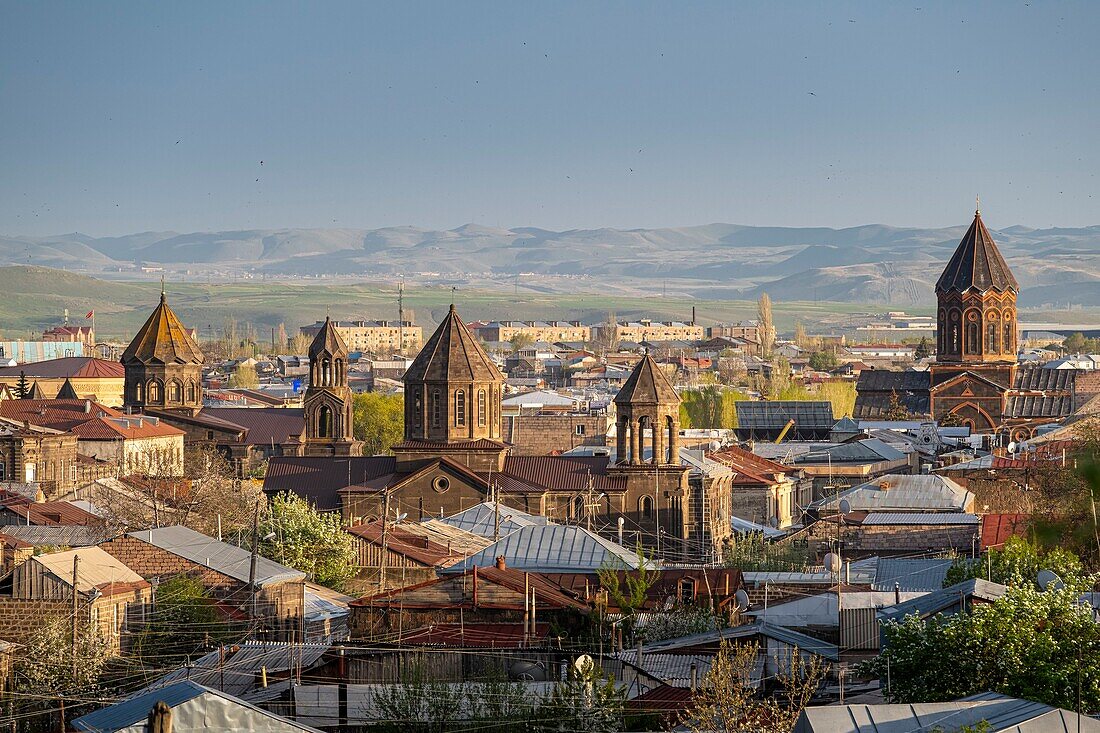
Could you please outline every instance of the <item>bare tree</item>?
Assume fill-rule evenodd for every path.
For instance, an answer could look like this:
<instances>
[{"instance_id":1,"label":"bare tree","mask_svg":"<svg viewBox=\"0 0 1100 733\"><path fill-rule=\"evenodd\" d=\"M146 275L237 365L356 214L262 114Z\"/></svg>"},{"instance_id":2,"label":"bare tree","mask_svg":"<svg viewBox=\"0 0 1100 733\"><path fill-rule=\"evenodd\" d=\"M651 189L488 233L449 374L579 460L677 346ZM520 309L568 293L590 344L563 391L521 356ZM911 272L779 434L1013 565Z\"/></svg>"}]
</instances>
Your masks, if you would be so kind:
<instances>
[{"instance_id":1,"label":"bare tree","mask_svg":"<svg viewBox=\"0 0 1100 733\"><path fill-rule=\"evenodd\" d=\"M770 359L773 353L776 337L776 333L773 320L772 305L769 295L765 292L760 297L758 303L758 332L762 358Z\"/></svg>"}]
</instances>

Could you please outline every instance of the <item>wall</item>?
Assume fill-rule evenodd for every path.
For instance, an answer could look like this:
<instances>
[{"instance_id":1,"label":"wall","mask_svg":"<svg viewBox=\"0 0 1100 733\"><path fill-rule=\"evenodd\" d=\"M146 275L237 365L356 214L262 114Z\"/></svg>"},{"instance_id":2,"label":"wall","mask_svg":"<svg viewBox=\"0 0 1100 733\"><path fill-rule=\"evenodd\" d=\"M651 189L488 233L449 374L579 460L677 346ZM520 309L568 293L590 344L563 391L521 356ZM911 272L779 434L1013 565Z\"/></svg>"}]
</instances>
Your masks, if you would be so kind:
<instances>
[{"instance_id":1,"label":"wall","mask_svg":"<svg viewBox=\"0 0 1100 733\"><path fill-rule=\"evenodd\" d=\"M502 440L512 444L511 455L546 455L556 451L564 452L579 446L607 446L606 435L614 420L607 415L569 414L534 414L530 415L506 415L502 417ZM583 434L576 433L579 425L583 430Z\"/></svg>"}]
</instances>

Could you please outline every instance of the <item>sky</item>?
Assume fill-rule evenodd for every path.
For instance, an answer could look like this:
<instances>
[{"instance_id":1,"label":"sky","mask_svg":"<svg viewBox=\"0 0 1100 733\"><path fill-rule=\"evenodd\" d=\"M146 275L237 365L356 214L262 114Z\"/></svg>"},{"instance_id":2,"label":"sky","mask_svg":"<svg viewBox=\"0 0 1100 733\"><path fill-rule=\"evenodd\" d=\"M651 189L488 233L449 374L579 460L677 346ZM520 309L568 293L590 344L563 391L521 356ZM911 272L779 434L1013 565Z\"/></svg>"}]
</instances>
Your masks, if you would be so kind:
<instances>
[{"instance_id":1,"label":"sky","mask_svg":"<svg viewBox=\"0 0 1100 733\"><path fill-rule=\"evenodd\" d=\"M1100 3L996 2L739 3L735 2L267 2L4 2L0 4L0 235L46 235L77 231L99 237L139 232L304 227L460 226L572 228L685 226L715 222L793 226L948 226L968 223L978 194L991 228L1100 225L1100 43Z\"/></svg>"}]
</instances>

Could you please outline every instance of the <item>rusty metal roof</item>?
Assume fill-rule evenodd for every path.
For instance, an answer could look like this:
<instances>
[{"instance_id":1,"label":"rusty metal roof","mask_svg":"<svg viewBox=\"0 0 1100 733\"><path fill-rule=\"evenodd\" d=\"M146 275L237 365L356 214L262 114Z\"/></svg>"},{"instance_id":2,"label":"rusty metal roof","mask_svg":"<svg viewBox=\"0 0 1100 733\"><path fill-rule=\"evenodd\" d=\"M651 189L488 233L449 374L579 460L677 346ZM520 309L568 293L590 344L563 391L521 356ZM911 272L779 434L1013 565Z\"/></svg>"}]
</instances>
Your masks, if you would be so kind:
<instances>
[{"instance_id":1,"label":"rusty metal roof","mask_svg":"<svg viewBox=\"0 0 1100 733\"><path fill-rule=\"evenodd\" d=\"M626 490L626 477L608 476L607 471L610 458L606 456L508 456L505 460L503 474L527 485L549 490L584 490L588 488L590 480L593 490Z\"/></svg>"},{"instance_id":2,"label":"rusty metal roof","mask_svg":"<svg viewBox=\"0 0 1100 733\"><path fill-rule=\"evenodd\" d=\"M162 291L160 302L157 307L139 330L124 352L120 360L124 364L176 363L193 364L203 364L204 356L199 346L179 319L167 304L165 295Z\"/></svg>"},{"instance_id":3,"label":"rusty metal roof","mask_svg":"<svg viewBox=\"0 0 1100 733\"><path fill-rule=\"evenodd\" d=\"M22 371L28 379L81 378L123 378L125 373L122 364L93 357L64 357L54 359L0 368L0 376L18 376Z\"/></svg>"}]
</instances>

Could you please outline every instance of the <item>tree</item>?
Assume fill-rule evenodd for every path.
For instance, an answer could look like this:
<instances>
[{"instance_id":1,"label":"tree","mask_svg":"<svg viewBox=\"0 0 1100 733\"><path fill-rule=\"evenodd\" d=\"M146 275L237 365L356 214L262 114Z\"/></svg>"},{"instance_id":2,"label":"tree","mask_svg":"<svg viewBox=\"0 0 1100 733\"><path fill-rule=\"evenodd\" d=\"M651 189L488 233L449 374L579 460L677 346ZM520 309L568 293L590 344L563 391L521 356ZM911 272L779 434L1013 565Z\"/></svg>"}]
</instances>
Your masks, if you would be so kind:
<instances>
[{"instance_id":1,"label":"tree","mask_svg":"<svg viewBox=\"0 0 1100 733\"><path fill-rule=\"evenodd\" d=\"M389 452L390 447L401 442L404 432L404 407L403 396L399 394L385 394L374 392L355 394L353 398L353 434L356 439L364 442L364 455L375 455Z\"/></svg>"},{"instance_id":2,"label":"tree","mask_svg":"<svg viewBox=\"0 0 1100 733\"><path fill-rule=\"evenodd\" d=\"M775 659L780 669L775 678L779 691L779 698L758 698L752 683L752 675L761 651L758 644L732 645L723 640L701 687L693 697L691 705L681 716L681 723L694 733L789 733L801 712L808 704L828 672L828 666L816 655L807 662L796 646L787 659Z\"/></svg>"},{"instance_id":3,"label":"tree","mask_svg":"<svg viewBox=\"0 0 1100 733\"><path fill-rule=\"evenodd\" d=\"M30 385L24 371L21 370L16 384L14 390L14 394L17 399L26 399L30 391Z\"/></svg>"},{"instance_id":4,"label":"tree","mask_svg":"<svg viewBox=\"0 0 1100 733\"><path fill-rule=\"evenodd\" d=\"M772 306L770 298L765 291L760 297L758 303L758 333L761 351L761 358L770 359L773 353L776 336L772 313Z\"/></svg>"},{"instance_id":5,"label":"tree","mask_svg":"<svg viewBox=\"0 0 1100 733\"><path fill-rule=\"evenodd\" d=\"M808 361L810 368L816 371L828 371L837 367L838 361L835 353L829 350L820 350L811 354Z\"/></svg>"},{"instance_id":6,"label":"tree","mask_svg":"<svg viewBox=\"0 0 1100 733\"><path fill-rule=\"evenodd\" d=\"M914 351L914 356L917 361L929 358L931 355L931 347L926 336L922 336Z\"/></svg>"},{"instance_id":7,"label":"tree","mask_svg":"<svg viewBox=\"0 0 1100 733\"><path fill-rule=\"evenodd\" d=\"M601 589L607 593L608 606L617 608L623 619L624 632L628 637L632 632L636 613L645 606L648 592L660 579L660 571L654 570L651 559L639 545L636 551L638 562L638 570L628 570L619 564L602 567L597 570Z\"/></svg>"},{"instance_id":8,"label":"tree","mask_svg":"<svg viewBox=\"0 0 1100 733\"><path fill-rule=\"evenodd\" d=\"M266 557L306 573L312 581L331 587L338 587L355 575L357 556L353 539L343 528L339 514L319 512L305 500L288 492L276 496L271 503L269 516L264 520L261 536L274 535L260 544L260 553Z\"/></svg>"},{"instance_id":9,"label":"tree","mask_svg":"<svg viewBox=\"0 0 1100 733\"><path fill-rule=\"evenodd\" d=\"M155 591L155 614L141 631L137 640L135 652L140 657L177 659L189 657L234 638L233 627L224 621L218 611L214 600L199 579L183 575L178 575L161 582Z\"/></svg>"},{"instance_id":10,"label":"tree","mask_svg":"<svg viewBox=\"0 0 1100 733\"><path fill-rule=\"evenodd\" d=\"M716 385L709 385L700 389L685 390L681 395L681 423L684 428L736 428L736 402L747 399L747 395L735 390L722 388Z\"/></svg>"},{"instance_id":11,"label":"tree","mask_svg":"<svg viewBox=\"0 0 1100 733\"><path fill-rule=\"evenodd\" d=\"M239 389L256 389L259 385L259 380L254 366L250 365L240 364L231 376L230 381L230 386Z\"/></svg>"},{"instance_id":12,"label":"tree","mask_svg":"<svg viewBox=\"0 0 1100 733\"><path fill-rule=\"evenodd\" d=\"M794 339L794 343L801 348L807 348L809 344L809 340L804 325L800 322L795 323Z\"/></svg>"},{"instance_id":13,"label":"tree","mask_svg":"<svg viewBox=\"0 0 1100 733\"><path fill-rule=\"evenodd\" d=\"M834 418L839 419L846 416L850 416L854 414L856 395L855 383L848 381L829 381L818 385L816 395L818 399L825 400L831 403Z\"/></svg>"},{"instance_id":14,"label":"tree","mask_svg":"<svg viewBox=\"0 0 1100 733\"><path fill-rule=\"evenodd\" d=\"M886 420L893 421L903 421L908 420L911 416L907 408L900 398L896 390L891 390L889 406L885 415Z\"/></svg>"},{"instance_id":15,"label":"tree","mask_svg":"<svg viewBox=\"0 0 1100 733\"><path fill-rule=\"evenodd\" d=\"M288 346L289 350L292 355L305 355L308 351L312 339L300 332L294 335L290 340Z\"/></svg>"},{"instance_id":16,"label":"tree","mask_svg":"<svg viewBox=\"0 0 1100 733\"><path fill-rule=\"evenodd\" d=\"M886 644L881 655L866 665L863 671L885 679L888 668L892 682L886 695L893 702L911 703L950 700L988 690L1076 711L1080 689L1081 711L1100 712L1100 625L1093 621L1091 609L1078 603L1079 591L1068 588L1043 592L1031 587L1015 587L993 603L974 607L968 612L923 621L917 615L883 625Z\"/></svg>"},{"instance_id":17,"label":"tree","mask_svg":"<svg viewBox=\"0 0 1100 733\"><path fill-rule=\"evenodd\" d=\"M520 332L515 334L509 342L511 350L513 354L532 345L534 341L533 337L529 334L525 332Z\"/></svg>"},{"instance_id":18,"label":"tree","mask_svg":"<svg viewBox=\"0 0 1100 733\"><path fill-rule=\"evenodd\" d=\"M72 620L66 615L43 617L36 631L14 655L11 691L18 702L13 712L27 715L55 710L59 699L66 699L66 709L69 719L99 706L98 697L103 691L101 680L111 655L107 641L98 634L79 632L74 646Z\"/></svg>"},{"instance_id":19,"label":"tree","mask_svg":"<svg viewBox=\"0 0 1100 733\"><path fill-rule=\"evenodd\" d=\"M1012 587L1038 588L1037 579L1040 570L1050 570L1058 576L1066 587L1082 592L1090 590L1093 579L1086 574L1080 558L1062 547L1054 547L1044 551L1035 544L1021 537L1010 537L1000 549L990 547L980 558L973 560L962 558L956 560L945 577L945 587L969 578L980 578Z\"/></svg>"},{"instance_id":20,"label":"tree","mask_svg":"<svg viewBox=\"0 0 1100 733\"><path fill-rule=\"evenodd\" d=\"M555 684L549 699L540 708L538 716L542 722L538 730L568 733L583 731L591 733L611 733L623 730L623 710L625 699L625 690L618 687L611 675L604 676L602 671L589 660L588 664L570 664L567 679Z\"/></svg>"},{"instance_id":21,"label":"tree","mask_svg":"<svg viewBox=\"0 0 1100 733\"><path fill-rule=\"evenodd\" d=\"M1086 350L1089 340L1082 333L1078 332L1066 337L1063 342L1063 348L1070 353L1080 353Z\"/></svg>"}]
</instances>

